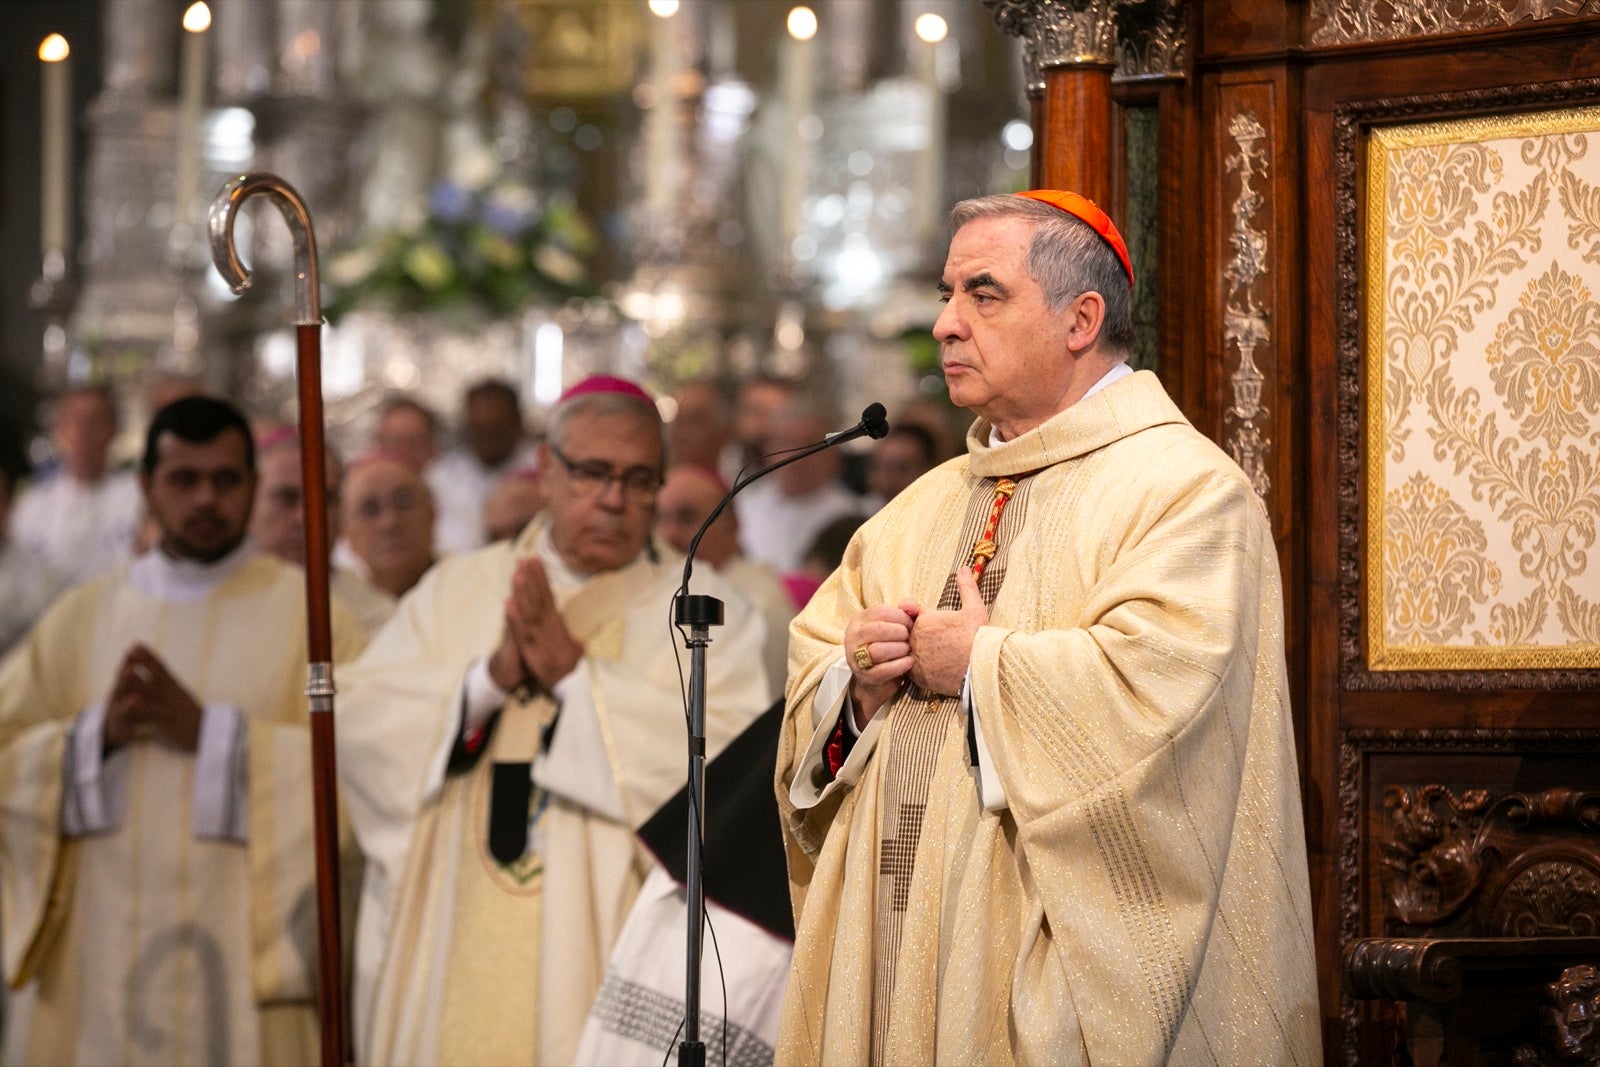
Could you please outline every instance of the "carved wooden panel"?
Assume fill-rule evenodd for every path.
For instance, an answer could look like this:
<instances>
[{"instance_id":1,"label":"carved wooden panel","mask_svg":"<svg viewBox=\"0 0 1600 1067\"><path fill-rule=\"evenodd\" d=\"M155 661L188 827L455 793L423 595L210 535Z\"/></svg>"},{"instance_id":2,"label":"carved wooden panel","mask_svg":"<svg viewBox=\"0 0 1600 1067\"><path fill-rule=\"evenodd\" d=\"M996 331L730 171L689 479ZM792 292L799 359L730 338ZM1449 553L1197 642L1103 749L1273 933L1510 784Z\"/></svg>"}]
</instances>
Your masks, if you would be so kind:
<instances>
[{"instance_id":1,"label":"carved wooden panel","mask_svg":"<svg viewBox=\"0 0 1600 1067\"><path fill-rule=\"evenodd\" d=\"M1220 110L1228 135L1222 169L1226 177L1222 189L1226 210L1217 216L1227 221L1227 252L1222 273L1225 291L1222 313L1222 342L1228 383L1224 438L1226 450L1245 472L1263 502L1271 501L1273 482L1268 466L1273 443L1269 419L1272 413L1262 396L1266 378L1257 360L1266 361L1275 353L1272 292L1265 278L1272 251L1269 230L1273 206L1269 203L1272 150L1271 130L1263 124L1255 98L1264 96L1270 123L1271 84L1252 92L1234 87L1223 88Z\"/></svg>"},{"instance_id":2,"label":"carved wooden panel","mask_svg":"<svg viewBox=\"0 0 1600 1067\"><path fill-rule=\"evenodd\" d=\"M1371 1042L1363 1062L1406 1062L1419 1065L1471 1065L1475 1067L1536 1067L1600 1063L1600 1029L1594 1009L1600 1005L1600 981L1589 961L1600 958L1600 936L1524 938L1364 938L1348 946L1343 957L1344 990L1377 1010L1384 1027L1397 1036L1392 1055L1388 1040Z\"/></svg>"},{"instance_id":3,"label":"carved wooden panel","mask_svg":"<svg viewBox=\"0 0 1600 1067\"><path fill-rule=\"evenodd\" d=\"M1282 532L1292 472L1282 462L1292 451L1283 437L1289 422L1282 390L1285 365L1292 365L1295 325L1288 312L1294 232L1284 224L1293 216L1281 199L1286 169L1294 164L1285 141L1284 74L1280 68L1256 73L1234 73L1217 80L1209 113L1211 173L1209 259L1217 265L1208 319L1208 365L1215 368L1211 410L1220 413L1219 424L1209 429L1249 478Z\"/></svg>"},{"instance_id":4,"label":"carved wooden panel","mask_svg":"<svg viewBox=\"0 0 1600 1067\"><path fill-rule=\"evenodd\" d=\"M1292 106L1296 89L1293 72L1283 64L1223 71L1204 80L1201 139L1205 180L1204 289L1191 276L1180 279L1190 295L1206 300L1199 346L1203 356L1203 417L1195 421L1242 467L1268 511L1279 552L1286 604L1298 605L1306 592L1304 568L1303 398L1299 385L1303 363L1299 300L1302 235L1295 203L1300 159ZM1292 663L1303 654L1305 635L1301 613L1291 606L1284 634ZM1295 706L1303 707L1296 678Z\"/></svg>"},{"instance_id":5,"label":"carved wooden panel","mask_svg":"<svg viewBox=\"0 0 1600 1067\"><path fill-rule=\"evenodd\" d=\"M1316 45L1334 45L1450 35L1472 30L1487 30L1600 12L1600 4L1593 0L1456 0L1444 4L1435 0L1312 0L1307 16L1309 41Z\"/></svg>"},{"instance_id":6,"label":"carved wooden panel","mask_svg":"<svg viewBox=\"0 0 1600 1067\"><path fill-rule=\"evenodd\" d=\"M1293 411L1278 438L1296 458L1282 482L1295 496L1290 541L1304 547L1299 593L1289 610L1303 612L1306 796L1327 1060L1351 1064L1394 1062L1408 1015L1398 1001L1353 1002L1338 987L1344 951L1364 937L1398 941L1399 911L1419 920L1436 885L1475 886L1437 927L1512 919L1547 926L1553 873L1580 828L1543 823L1528 833L1551 835L1519 851L1525 879L1500 861L1512 794L1524 794L1535 812L1552 803L1547 790L1600 790L1591 772L1600 744L1579 731L1600 726L1600 672L1572 668L1373 671L1365 660L1366 406L1372 396L1363 360L1367 305L1363 274L1368 205L1367 164L1373 131L1415 124L1583 107L1600 101L1600 20L1536 20L1483 29L1463 22L1449 35L1312 43L1313 11L1381 15L1391 4L1206 0L1197 23L1196 52L1205 108L1213 85L1244 84L1276 58L1286 61L1284 139L1304 155L1280 195L1282 212L1294 218L1302 256L1269 260L1276 273L1300 272L1278 311L1301 318L1301 328L1274 331L1290 345L1279 367ZM1401 868L1385 866L1379 842L1408 801L1412 813L1470 828L1465 856L1395 843L1388 859L1408 871L1414 862L1430 881L1397 882ZM1564 965L1552 957L1523 989L1528 1020ZM1490 791L1484 807L1447 817L1444 794L1421 795L1425 786L1443 786L1461 803L1474 790ZM1223 201L1207 188L1208 261L1220 243L1209 236L1228 223ZM1203 126L1205 152L1220 154L1226 127L1209 120ZM1218 350L1206 352L1221 385L1233 368ZM1481 6L1465 1L1429 7L1463 11ZM1224 393L1209 395L1219 423ZM1385 789L1398 789L1385 810ZM1486 833L1474 860L1471 844Z\"/></svg>"},{"instance_id":7,"label":"carved wooden panel","mask_svg":"<svg viewBox=\"0 0 1600 1067\"><path fill-rule=\"evenodd\" d=\"M1600 970L1591 965L1583 964L1567 968L1545 991L1545 1004L1541 1011L1541 1040L1517 1048L1513 1061L1516 1067L1563 1067L1570 1064L1600 1062Z\"/></svg>"},{"instance_id":8,"label":"carved wooden panel","mask_svg":"<svg viewBox=\"0 0 1600 1067\"><path fill-rule=\"evenodd\" d=\"M1456 730L1348 731L1341 746L1339 786L1339 942L1347 947L1364 938L1552 938L1600 936L1600 736L1591 731ZM1360 1062L1394 1039L1381 1007L1361 1005L1347 996L1342 1003L1345 1062ZM1424 967L1418 973L1419 990L1440 977ZM1409 953L1397 944L1383 951Z\"/></svg>"},{"instance_id":9,"label":"carved wooden panel","mask_svg":"<svg viewBox=\"0 0 1600 1067\"><path fill-rule=\"evenodd\" d=\"M1375 867L1383 883L1386 933L1512 937L1589 936L1600 930L1600 793L1560 786L1534 791L1425 783L1384 785Z\"/></svg>"}]
</instances>

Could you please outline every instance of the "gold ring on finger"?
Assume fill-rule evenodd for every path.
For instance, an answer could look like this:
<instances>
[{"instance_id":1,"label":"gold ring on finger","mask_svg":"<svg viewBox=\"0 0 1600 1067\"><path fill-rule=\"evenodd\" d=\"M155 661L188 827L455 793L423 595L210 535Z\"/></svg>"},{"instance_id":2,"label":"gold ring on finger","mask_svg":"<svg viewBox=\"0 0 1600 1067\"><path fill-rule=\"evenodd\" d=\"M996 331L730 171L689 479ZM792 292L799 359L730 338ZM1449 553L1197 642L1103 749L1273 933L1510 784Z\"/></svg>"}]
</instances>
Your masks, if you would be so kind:
<instances>
[{"instance_id":1,"label":"gold ring on finger","mask_svg":"<svg viewBox=\"0 0 1600 1067\"><path fill-rule=\"evenodd\" d=\"M867 647L864 645L856 648L853 654L854 664L862 671L867 671L872 669L876 665Z\"/></svg>"}]
</instances>

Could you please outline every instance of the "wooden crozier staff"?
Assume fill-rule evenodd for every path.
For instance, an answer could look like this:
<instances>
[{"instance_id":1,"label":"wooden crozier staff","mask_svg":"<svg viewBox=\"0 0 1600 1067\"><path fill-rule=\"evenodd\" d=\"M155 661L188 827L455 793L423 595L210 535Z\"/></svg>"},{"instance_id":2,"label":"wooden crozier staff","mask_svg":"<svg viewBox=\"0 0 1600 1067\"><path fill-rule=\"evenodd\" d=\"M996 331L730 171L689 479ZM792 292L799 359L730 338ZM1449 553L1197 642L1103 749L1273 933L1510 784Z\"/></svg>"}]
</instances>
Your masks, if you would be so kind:
<instances>
[{"instance_id":1,"label":"wooden crozier staff","mask_svg":"<svg viewBox=\"0 0 1600 1067\"><path fill-rule=\"evenodd\" d=\"M329 553L326 505L324 419L321 385L321 319L315 239L309 210L293 187L275 175L258 171L228 180L210 206L208 224L214 264L236 295L252 285L252 275L237 256L233 234L239 207L254 194L263 193L280 209L292 235L296 283L297 378L303 486L309 679L306 691L310 707L318 919L318 990L323 1067L345 1067L347 1046L344 1023L339 902L339 859L334 732L334 687L329 596Z\"/></svg>"}]
</instances>

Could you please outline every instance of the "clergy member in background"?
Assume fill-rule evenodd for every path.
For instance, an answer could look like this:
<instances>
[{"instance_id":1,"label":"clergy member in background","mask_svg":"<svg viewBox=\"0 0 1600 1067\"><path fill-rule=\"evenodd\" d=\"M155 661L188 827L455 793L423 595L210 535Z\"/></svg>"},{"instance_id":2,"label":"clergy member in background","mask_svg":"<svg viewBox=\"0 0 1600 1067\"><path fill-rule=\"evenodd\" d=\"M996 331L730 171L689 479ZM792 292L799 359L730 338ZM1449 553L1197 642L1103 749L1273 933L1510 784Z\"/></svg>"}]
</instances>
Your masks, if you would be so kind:
<instances>
[{"instance_id":1,"label":"clergy member in background","mask_svg":"<svg viewBox=\"0 0 1600 1067\"><path fill-rule=\"evenodd\" d=\"M740 542L744 553L784 574L798 569L816 534L836 518L862 512L863 501L841 481L842 458L838 448L822 451L782 467L744 490L735 500L740 529ZM781 452L814 444L835 428L831 419L810 405L796 403L778 414L766 442L770 452Z\"/></svg>"},{"instance_id":2,"label":"clergy member in background","mask_svg":"<svg viewBox=\"0 0 1600 1067\"><path fill-rule=\"evenodd\" d=\"M7 534L7 523L13 499L13 490L20 462L0 462L0 656L7 652L26 632L43 612L68 585L66 578L42 555Z\"/></svg>"},{"instance_id":3,"label":"clergy member in background","mask_svg":"<svg viewBox=\"0 0 1600 1067\"><path fill-rule=\"evenodd\" d=\"M514 387L500 379L488 379L472 385L465 394L462 427L463 447L449 451L438 460L429 477L438 510L435 543L440 555L478 548L485 544L481 521L484 502L495 483L508 472L536 461L534 446L525 439L520 400Z\"/></svg>"},{"instance_id":4,"label":"clergy member in background","mask_svg":"<svg viewBox=\"0 0 1600 1067\"><path fill-rule=\"evenodd\" d=\"M798 391L797 384L790 380L767 375L758 375L741 382L736 400L734 430L736 440L741 452L740 465L754 463L771 450L770 438L779 415L794 402Z\"/></svg>"},{"instance_id":5,"label":"clergy member in background","mask_svg":"<svg viewBox=\"0 0 1600 1067\"><path fill-rule=\"evenodd\" d=\"M339 767L351 820L367 861L355 965L357 1060L372 1065L450 1063L557 1064L570 1062L608 955L647 868L633 831L683 784L687 759L678 649L667 621L683 560L652 545L651 532L663 465L663 432L656 406L638 385L615 378L590 378L572 387L556 405L538 459L547 510L515 540L440 561L409 594L361 661L341 676ZM696 577L696 590L725 599L728 613L709 663L706 745L712 755L767 706L768 683L760 660L764 628L759 616L713 572Z\"/></svg>"},{"instance_id":6,"label":"clergy member in background","mask_svg":"<svg viewBox=\"0 0 1600 1067\"><path fill-rule=\"evenodd\" d=\"M812 596L842 563L849 544L855 533L865 521L866 516L851 513L834 520L817 533L804 554L800 568L781 576L782 583L797 611L807 606Z\"/></svg>"},{"instance_id":7,"label":"clergy member in background","mask_svg":"<svg viewBox=\"0 0 1600 1067\"><path fill-rule=\"evenodd\" d=\"M866 464L867 493L863 508L867 514L873 513L939 463L938 446L932 434L925 428L914 423L895 425L884 438L874 443Z\"/></svg>"},{"instance_id":8,"label":"clergy member in background","mask_svg":"<svg viewBox=\"0 0 1600 1067\"><path fill-rule=\"evenodd\" d=\"M739 550L738 520L731 506L709 528L698 546L696 560L714 568L760 611L767 627L764 657L775 700L781 697L787 669L788 625L796 609L778 576L770 567L746 557ZM656 534L679 553L687 552L692 537L729 490L716 472L702 467L679 465L670 469L658 497Z\"/></svg>"},{"instance_id":9,"label":"clergy member in background","mask_svg":"<svg viewBox=\"0 0 1600 1067\"><path fill-rule=\"evenodd\" d=\"M439 423L437 414L424 405L404 394L396 394L387 398L381 406L374 431L373 446L378 451L399 456L425 477L429 475L438 456Z\"/></svg>"},{"instance_id":10,"label":"clergy member in background","mask_svg":"<svg viewBox=\"0 0 1600 1067\"><path fill-rule=\"evenodd\" d=\"M483 515L484 534L489 543L514 539L542 508L543 502L538 471L536 467L524 467L510 472L500 479L485 501Z\"/></svg>"},{"instance_id":11,"label":"clergy member in background","mask_svg":"<svg viewBox=\"0 0 1600 1067\"><path fill-rule=\"evenodd\" d=\"M305 1064L317 1057L314 923L306 909L314 891L312 793L304 688L307 671L304 585L301 572L259 552L246 537L256 478L250 428L237 410L220 400L195 396L159 411L149 428L139 485L161 532L157 548L62 597L0 670L0 885L5 978L17 990L5 1034L6 1062L66 1064ZM334 606L335 656L342 661L358 650L360 637L342 607Z\"/></svg>"},{"instance_id":12,"label":"clergy member in background","mask_svg":"<svg viewBox=\"0 0 1600 1067\"><path fill-rule=\"evenodd\" d=\"M359 458L350 466L341 495L342 531L352 551L361 562L370 582L393 603L411 589L433 563L434 507L430 487L405 458L392 454L374 451Z\"/></svg>"},{"instance_id":13,"label":"clergy member in background","mask_svg":"<svg viewBox=\"0 0 1600 1067\"><path fill-rule=\"evenodd\" d=\"M742 451L734 439L733 406L714 380L697 379L680 384L671 395L676 406L668 430L668 454L673 466L699 466L715 471L725 479L735 478L743 462Z\"/></svg>"},{"instance_id":14,"label":"clergy member in background","mask_svg":"<svg viewBox=\"0 0 1600 1067\"><path fill-rule=\"evenodd\" d=\"M264 434L257 445L257 492L250 525L250 535L257 547L285 562L304 568L306 561L302 456L298 433L293 427L279 427ZM342 602L368 637L387 621L394 609L396 599L350 566L333 564L330 575L331 594ZM331 449L326 453L325 486L329 544L337 543L340 533L342 465Z\"/></svg>"},{"instance_id":15,"label":"clergy member in background","mask_svg":"<svg viewBox=\"0 0 1600 1067\"><path fill-rule=\"evenodd\" d=\"M109 469L110 448L118 429L118 399L107 385L86 385L69 388L55 403L50 436L58 466L20 495L11 519L11 534L20 543L48 560L72 582L83 581L128 560L143 513L137 481L132 472Z\"/></svg>"},{"instance_id":16,"label":"clergy member in background","mask_svg":"<svg viewBox=\"0 0 1600 1067\"><path fill-rule=\"evenodd\" d=\"M1243 471L1186 421L1152 373L1130 371L1132 270L1122 239L1104 212L1076 194L1047 191L963 201L952 211L952 240L939 288L946 304L934 326L951 401L976 413L966 453L919 480L861 527L838 570L793 623L787 719L775 783L786 829L797 938L777 1057L780 1063L1320 1064L1321 1053L1309 887L1286 673L1279 572L1268 516Z\"/></svg>"}]
</instances>

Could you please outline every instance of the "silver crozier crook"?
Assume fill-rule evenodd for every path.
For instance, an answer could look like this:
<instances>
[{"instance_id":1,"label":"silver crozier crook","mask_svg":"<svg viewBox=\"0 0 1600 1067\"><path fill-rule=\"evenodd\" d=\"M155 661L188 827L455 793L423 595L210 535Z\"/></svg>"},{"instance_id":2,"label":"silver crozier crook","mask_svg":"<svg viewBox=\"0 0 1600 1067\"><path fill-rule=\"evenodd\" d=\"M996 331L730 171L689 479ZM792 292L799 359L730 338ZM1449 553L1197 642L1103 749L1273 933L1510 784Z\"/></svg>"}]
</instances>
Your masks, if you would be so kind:
<instances>
[{"instance_id":1,"label":"silver crozier crook","mask_svg":"<svg viewBox=\"0 0 1600 1067\"><path fill-rule=\"evenodd\" d=\"M345 1067L347 1046L344 1029L340 924L338 905L339 861L334 733L334 694L329 596L329 550L326 506L324 420L321 386L321 317L315 239L309 210L294 188L276 175L257 172L228 180L210 206L208 224L213 261L235 294L243 293L252 284L252 275L239 259L234 242L234 226L240 206L253 195L263 194L281 210L293 238L297 345L297 372L306 554L306 594L309 676L307 691L310 710L318 922L318 992L323 1067Z\"/></svg>"}]
</instances>

